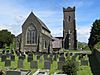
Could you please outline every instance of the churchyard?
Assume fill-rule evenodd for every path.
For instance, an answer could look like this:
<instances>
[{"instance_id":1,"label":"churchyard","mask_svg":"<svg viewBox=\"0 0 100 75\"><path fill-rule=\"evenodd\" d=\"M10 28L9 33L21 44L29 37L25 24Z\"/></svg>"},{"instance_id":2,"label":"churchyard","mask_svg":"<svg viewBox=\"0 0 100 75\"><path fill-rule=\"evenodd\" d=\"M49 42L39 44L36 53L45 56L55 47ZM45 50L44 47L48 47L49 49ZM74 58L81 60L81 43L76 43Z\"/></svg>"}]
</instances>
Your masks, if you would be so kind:
<instances>
[{"instance_id":1,"label":"churchyard","mask_svg":"<svg viewBox=\"0 0 100 75\"><path fill-rule=\"evenodd\" d=\"M26 73L30 72L29 73L29 75L33 75L33 73L35 73L38 69L45 70L47 69L47 71L48 69L50 74L55 74L53 73L62 71L62 67L64 64L66 60L67 59L69 58L73 60L77 61L78 65L79 65L79 69L77 73L77 75L92 75L89 64L88 55L89 54L91 53L76 51L69 51L58 53L54 53L50 54L46 53L42 52L44 53L27 52L20 52L11 50L11 51L2 50L0 53L0 69L2 69L6 74L7 72L5 71L12 71L16 72L17 70L21 72L26 70ZM27 75L23 72L24 74L22 75Z\"/></svg>"}]
</instances>

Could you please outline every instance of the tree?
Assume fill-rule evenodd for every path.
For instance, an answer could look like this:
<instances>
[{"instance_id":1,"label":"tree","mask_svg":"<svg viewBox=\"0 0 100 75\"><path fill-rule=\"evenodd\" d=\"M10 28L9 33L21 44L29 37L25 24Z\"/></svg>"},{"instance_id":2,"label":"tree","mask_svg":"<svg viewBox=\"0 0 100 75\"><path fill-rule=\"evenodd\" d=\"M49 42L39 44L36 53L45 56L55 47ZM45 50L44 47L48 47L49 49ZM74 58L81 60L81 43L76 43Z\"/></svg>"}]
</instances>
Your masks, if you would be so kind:
<instances>
[{"instance_id":1,"label":"tree","mask_svg":"<svg viewBox=\"0 0 100 75\"><path fill-rule=\"evenodd\" d=\"M89 41L88 40L88 45L91 50L93 50L96 43L97 44L99 41L100 43L100 20L96 20L93 24L90 34Z\"/></svg>"},{"instance_id":2,"label":"tree","mask_svg":"<svg viewBox=\"0 0 100 75\"><path fill-rule=\"evenodd\" d=\"M0 48L3 48L6 43L8 47L9 46L10 46L11 43L13 43L13 38L16 37L12 34L10 34L12 33L7 30L1 30L0 33Z\"/></svg>"},{"instance_id":3,"label":"tree","mask_svg":"<svg viewBox=\"0 0 100 75\"><path fill-rule=\"evenodd\" d=\"M77 75L78 67L78 63L76 61L72 60L67 60L63 67L62 66L62 70L64 74L73 75Z\"/></svg>"}]
</instances>

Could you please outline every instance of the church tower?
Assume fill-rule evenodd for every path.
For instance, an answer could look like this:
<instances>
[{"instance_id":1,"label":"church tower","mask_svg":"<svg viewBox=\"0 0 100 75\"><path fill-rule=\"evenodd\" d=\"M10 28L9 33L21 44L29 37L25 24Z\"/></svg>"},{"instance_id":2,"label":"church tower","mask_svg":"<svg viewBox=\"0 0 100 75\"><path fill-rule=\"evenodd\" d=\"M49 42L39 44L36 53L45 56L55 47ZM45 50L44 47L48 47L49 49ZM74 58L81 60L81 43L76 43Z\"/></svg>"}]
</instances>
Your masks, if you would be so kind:
<instances>
[{"instance_id":1,"label":"church tower","mask_svg":"<svg viewBox=\"0 0 100 75\"><path fill-rule=\"evenodd\" d=\"M63 47L66 49L70 49L74 50L72 49L76 50L77 48L77 37L76 33L77 35L76 30L75 16L75 7L72 8L70 7L67 8L63 8L63 16L64 14L63 23Z\"/></svg>"}]
</instances>

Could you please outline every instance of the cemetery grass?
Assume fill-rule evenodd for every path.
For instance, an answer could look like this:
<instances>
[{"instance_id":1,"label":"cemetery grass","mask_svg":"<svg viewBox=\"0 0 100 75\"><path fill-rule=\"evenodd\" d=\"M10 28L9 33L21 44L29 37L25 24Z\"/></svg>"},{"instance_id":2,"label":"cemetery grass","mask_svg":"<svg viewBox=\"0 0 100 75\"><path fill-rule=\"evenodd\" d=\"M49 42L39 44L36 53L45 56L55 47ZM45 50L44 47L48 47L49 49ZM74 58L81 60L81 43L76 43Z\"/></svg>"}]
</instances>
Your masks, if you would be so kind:
<instances>
[{"instance_id":1,"label":"cemetery grass","mask_svg":"<svg viewBox=\"0 0 100 75\"><path fill-rule=\"evenodd\" d=\"M77 75L92 75L89 64L88 66L80 66L78 72L77 70ZM56 72L59 72L61 70L57 70L57 61L53 61L53 63L51 65L50 74L52 74ZM31 69L30 66L29 62L27 62L27 56L26 59L24 61L24 68L23 69L27 70L31 70L32 72L32 74L31 75L36 71L38 70L36 69ZM20 68L17 68L17 66L18 56L15 56L15 61L12 61L11 64L10 69L16 69L14 68L18 69ZM44 59L41 63L38 59L38 69L44 69ZM4 70L5 72L6 68L4 65L4 62L0 62L0 69ZM35 54L33 59L36 60L36 57ZM77 56L76 60L79 61ZM75 51L75 53L76 53L76 52ZM42 58L43 60L43 57ZM58 59L57 58L57 60L58 60Z\"/></svg>"}]
</instances>

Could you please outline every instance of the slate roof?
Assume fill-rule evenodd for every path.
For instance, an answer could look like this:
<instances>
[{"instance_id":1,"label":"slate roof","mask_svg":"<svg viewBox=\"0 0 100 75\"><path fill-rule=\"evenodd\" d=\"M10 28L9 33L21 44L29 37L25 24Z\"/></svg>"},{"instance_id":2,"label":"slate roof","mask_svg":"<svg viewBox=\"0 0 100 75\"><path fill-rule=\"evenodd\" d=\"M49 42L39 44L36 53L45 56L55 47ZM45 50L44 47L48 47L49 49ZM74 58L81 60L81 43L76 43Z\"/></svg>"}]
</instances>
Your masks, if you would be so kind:
<instances>
[{"instance_id":1,"label":"slate roof","mask_svg":"<svg viewBox=\"0 0 100 75\"><path fill-rule=\"evenodd\" d=\"M62 48L62 39L56 38L51 38L53 39L52 44L53 48Z\"/></svg>"},{"instance_id":2,"label":"slate roof","mask_svg":"<svg viewBox=\"0 0 100 75\"><path fill-rule=\"evenodd\" d=\"M37 21L41 24L43 28L50 32L50 31L46 25L35 15L34 14L32 11L29 16L33 16L32 15L36 17Z\"/></svg>"}]
</instances>

